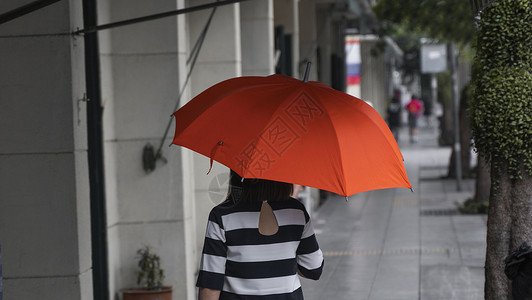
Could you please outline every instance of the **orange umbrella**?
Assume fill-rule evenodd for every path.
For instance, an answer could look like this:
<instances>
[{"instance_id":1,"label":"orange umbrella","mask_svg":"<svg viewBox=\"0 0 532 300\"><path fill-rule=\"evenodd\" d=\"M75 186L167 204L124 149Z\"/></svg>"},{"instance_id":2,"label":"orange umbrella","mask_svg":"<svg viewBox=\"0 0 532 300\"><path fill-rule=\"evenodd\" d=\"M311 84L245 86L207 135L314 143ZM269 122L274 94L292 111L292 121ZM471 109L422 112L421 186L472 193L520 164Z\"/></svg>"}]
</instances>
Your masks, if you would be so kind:
<instances>
[{"instance_id":1,"label":"orange umbrella","mask_svg":"<svg viewBox=\"0 0 532 300\"><path fill-rule=\"evenodd\" d=\"M383 119L372 107L360 99L335 90L320 82L306 82L282 75L273 75L265 77L240 77L227 80L210 87L174 113L176 126L173 144L180 145L211 158L230 168L244 178L259 178L299 184L330 191L345 196L369 190L397 187L411 188L403 163L403 157L393 136Z\"/></svg>"}]
</instances>

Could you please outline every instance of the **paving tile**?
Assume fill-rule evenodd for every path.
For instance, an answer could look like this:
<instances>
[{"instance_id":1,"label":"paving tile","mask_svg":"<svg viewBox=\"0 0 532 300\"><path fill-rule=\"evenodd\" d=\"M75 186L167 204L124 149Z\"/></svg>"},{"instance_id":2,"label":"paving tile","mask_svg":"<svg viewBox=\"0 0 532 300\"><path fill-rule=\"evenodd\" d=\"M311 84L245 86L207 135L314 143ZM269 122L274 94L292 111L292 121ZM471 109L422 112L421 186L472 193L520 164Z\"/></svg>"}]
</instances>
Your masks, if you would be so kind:
<instances>
[{"instance_id":1,"label":"paving tile","mask_svg":"<svg viewBox=\"0 0 532 300\"><path fill-rule=\"evenodd\" d=\"M433 300L437 299L448 300L454 299L461 300L466 300L483 299L483 269L479 268L471 268L462 266L440 265L423 266L422 269L421 299Z\"/></svg>"}]
</instances>

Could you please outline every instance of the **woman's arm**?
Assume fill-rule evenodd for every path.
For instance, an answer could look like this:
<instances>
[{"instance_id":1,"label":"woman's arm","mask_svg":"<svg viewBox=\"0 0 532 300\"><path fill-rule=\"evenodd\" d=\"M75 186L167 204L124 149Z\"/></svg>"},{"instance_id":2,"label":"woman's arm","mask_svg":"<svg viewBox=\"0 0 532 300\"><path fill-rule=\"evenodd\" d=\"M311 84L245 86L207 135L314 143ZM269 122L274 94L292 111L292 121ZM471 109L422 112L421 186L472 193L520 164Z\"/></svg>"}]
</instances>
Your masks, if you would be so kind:
<instances>
[{"instance_id":1,"label":"woman's arm","mask_svg":"<svg viewBox=\"0 0 532 300\"><path fill-rule=\"evenodd\" d=\"M221 216L217 211L217 207L212 209L208 219L204 245L196 285L199 289L198 299L203 300L219 299L222 288L223 290L227 252L225 233L222 221Z\"/></svg>"},{"instance_id":2,"label":"woman's arm","mask_svg":"<svg viewBox=\"0 0 532 300\"><path fill-rule=\"evenodd\" d=\"M318 280L322 274L323 266L323 255L316 238L310 218L305 210L305 216L307 220L305 225L300 243L296 252L297 256L298 273L299 275L309 279Z\"/></svg>"},{"instance_id":3,"label":"woman's arm","mask_svg":"<svg viewBox=\"0 0 532 300\"><path fill-rule=\"evenodd\" d=\"M199 291L198 300L218 300L220 295L221 290L215 290L207 288L201 288L200 286Z\"/></svg>"}]
</instances>

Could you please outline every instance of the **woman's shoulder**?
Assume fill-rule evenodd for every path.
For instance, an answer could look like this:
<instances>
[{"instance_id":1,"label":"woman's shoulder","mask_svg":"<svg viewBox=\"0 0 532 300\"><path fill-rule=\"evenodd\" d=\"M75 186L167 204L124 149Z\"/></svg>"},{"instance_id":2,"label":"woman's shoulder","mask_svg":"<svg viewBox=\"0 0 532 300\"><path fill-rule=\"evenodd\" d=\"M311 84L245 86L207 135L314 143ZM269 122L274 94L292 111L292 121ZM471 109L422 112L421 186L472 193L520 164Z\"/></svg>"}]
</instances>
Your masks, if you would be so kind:
<instances>
[{"instance_id":1,"label":"woman's shoulder","mask_svg":"<svg viewBox=\"0 0 532 300\"><path fill-rule=\"evenodd\" d=\"M300 201L294 198L289 198L288 200L272 202L271 205L274 210L284 210L284 209L300 211L296 214L303 216L305 220L305 222L309 222L310 217L303 203Z\"/></svg>"},{"instance_id":2,"label":"woman's shoulder","mask_svg":"<svg viewBox=\"0 0 532 300\"><path fill-rule=\"evenodd\" d=\"M299 200L295 198L291 197L286 201L289 203L289 204L294 206L300 208L304 209L304 207L303 203Z\"/></svg>"},{"instance_id":3,"label":"woman's shoulder","mask_svg":"<svg viewBox=\"0 0 532 300\"><path fill-rule=\"evenodd\" d=\"M225 201L212 208L211 213L214 213L218 215L224 215L239 212L260 211L261 206L262 202L239 202L235 203L231 201ZM290 197L289 199L285 200L271 201L267 201L271 206L280 209L287 208L291 208L296 209L305 210L305 206L298 200L294 198Z\"/></svg>"}]
</instances>

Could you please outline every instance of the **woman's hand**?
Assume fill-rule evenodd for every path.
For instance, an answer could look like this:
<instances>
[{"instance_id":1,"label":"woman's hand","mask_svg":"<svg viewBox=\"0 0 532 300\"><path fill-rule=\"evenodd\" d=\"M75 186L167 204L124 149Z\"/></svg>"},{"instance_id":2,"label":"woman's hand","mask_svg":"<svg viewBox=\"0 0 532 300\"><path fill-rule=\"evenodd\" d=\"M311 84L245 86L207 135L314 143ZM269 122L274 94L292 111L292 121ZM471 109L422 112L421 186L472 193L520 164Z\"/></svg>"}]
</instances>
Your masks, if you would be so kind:
<instances>
[{"instance_id":1,"label":"woman's hand","mask_svg":"<svg viewBox=\"0 0 532 300\"><path fill-rule=\"evenodd\" d=\"M298 267L297 271L298 275L303 278L306 278L301 272Z\"/></svg>"},{"instance_id":2,"label":"woman's hand","mask_svg":"<svg viewBox=\"0 0 532 300\"><path fill-rule=\"evenodd\" d=\"M218 300L220 295L221 290L215 290L207 288L204 288L200 287L199 290L198 300Z\"/></svg>"},{"instance_id":3,"label":"woman's hand","mask_svg":"<svg viewBox=\"0 0 532 300\"><path fill-rule=\"evenodd\" d=\"M291 197L295 198L296 199L297 199L299 192L303 189L303 185L293 184L293 191L291 195Z\"/></svg>"}]
</instances>

